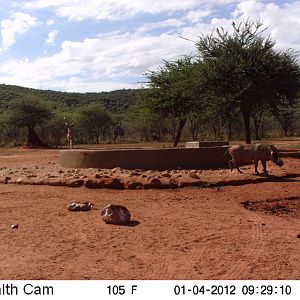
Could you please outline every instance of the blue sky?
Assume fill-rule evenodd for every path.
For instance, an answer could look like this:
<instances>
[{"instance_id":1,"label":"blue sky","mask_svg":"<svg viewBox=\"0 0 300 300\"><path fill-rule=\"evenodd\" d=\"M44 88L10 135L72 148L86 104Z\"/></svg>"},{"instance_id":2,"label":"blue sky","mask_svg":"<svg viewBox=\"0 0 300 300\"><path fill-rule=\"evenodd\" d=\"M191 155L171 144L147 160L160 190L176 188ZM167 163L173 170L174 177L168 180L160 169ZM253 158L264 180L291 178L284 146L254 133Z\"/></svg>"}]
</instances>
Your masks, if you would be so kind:
<instances>
[{"instance_id":1,"label":"blue sky","mask_svg":"<svg viewBox=\"0 0 300 300\"><path fill-rule=\"evenodd\" d=\"M192 54L195 50L194 44L180 38L182 36L195 41L202 34L208 34L216 27L222 26L230 29L232 21L237 22L244 19L262 20L268 28L268 32L277 42L277 46L283 49L292 48L296 51L300 51L300 1L242 0L82 0L44 0L16 1L0 0L0 83L19 85L27 87L75 92L96 92L127 88L138 88L145 79L143 74L148 70L156 70L164 59L173 60L184 54Z\"/></svg>"}]
</instances>

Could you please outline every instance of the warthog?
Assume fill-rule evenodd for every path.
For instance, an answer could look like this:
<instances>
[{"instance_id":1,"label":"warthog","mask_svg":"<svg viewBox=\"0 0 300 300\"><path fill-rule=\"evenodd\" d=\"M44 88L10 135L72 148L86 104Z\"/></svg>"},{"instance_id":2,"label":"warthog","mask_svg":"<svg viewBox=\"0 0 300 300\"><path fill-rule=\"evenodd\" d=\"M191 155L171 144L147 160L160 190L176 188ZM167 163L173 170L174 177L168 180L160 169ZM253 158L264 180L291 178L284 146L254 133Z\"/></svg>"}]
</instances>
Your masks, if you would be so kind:
<instances>
[{"instance_id":1,"label":"warthog","mask_svg":"<svg viewBox=\"0 0 300 300\"><path fill-rule=\"evenodd\" d=\"M119 205L108 204L103 210L102 209L101 216L103 221L110 224L115 224L119 225L128 223L130 220L131 216L129 211L126 207Z\"/></svg>"},{"instance_id":2,"label":"warthog","mask_svg":"<svg viewBox=\"0 0 300 300\"><path fill-rule=\"evenodd\" d=\"M228 151L232 157L232 160L228 161L232 172L234 166L241 173L242 173L239 167L239 163L250 163L254 161L255 167L255 171L258 175L259 173L257 169L259 159L262 163L263 168L265 173L267 173L266 166L266 161L270 160L276 164L281 167L283 165L283 161L279 157L277 148L273 145L257 144L237 145L230 147Z\"/></svg>"}]
</instances>

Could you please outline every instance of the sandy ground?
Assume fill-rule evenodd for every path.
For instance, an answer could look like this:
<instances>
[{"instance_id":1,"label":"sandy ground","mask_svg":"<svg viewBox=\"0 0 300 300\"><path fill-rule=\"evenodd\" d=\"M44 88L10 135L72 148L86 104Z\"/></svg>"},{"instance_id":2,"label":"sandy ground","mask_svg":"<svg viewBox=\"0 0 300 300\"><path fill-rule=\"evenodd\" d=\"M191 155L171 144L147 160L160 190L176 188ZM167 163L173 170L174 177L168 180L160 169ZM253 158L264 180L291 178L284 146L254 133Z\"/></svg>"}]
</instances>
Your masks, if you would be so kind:
<instances>
[{"instance_id":1,"label":"sandy ground","mask_svg":"<svg viewBox=\"0 0 300 300\"><path fill-rule=\"evenodd\" d=\"M285 167L283 171L268 162L268 168L271 174L281 174L277 182L251 182L238 186L232 186L195 188L123 190L76 188L60 186L9 184L0 184L0 279L300 279L300 174L300 159L284 157ZM16 169L28 165L46 166L58 163L58 152L54 150L39 150L7 149L0 151L0 168ZM100 215L101 209L109 203L124 205L129 208L133 221L130 226L109 225L102 222ZM230 175L228 170L206 171L205 176L215 178L233 176L241 180L253 176L253 167L246 166L242 168L245 174ZM95 203L94 210L86 212L70 212L66 209L69 203L87 201ZM295 174L289 178L283 176L290 172ZM12 229L11 224L19 224L18 229Z\"/></svg>"}]
</instances>

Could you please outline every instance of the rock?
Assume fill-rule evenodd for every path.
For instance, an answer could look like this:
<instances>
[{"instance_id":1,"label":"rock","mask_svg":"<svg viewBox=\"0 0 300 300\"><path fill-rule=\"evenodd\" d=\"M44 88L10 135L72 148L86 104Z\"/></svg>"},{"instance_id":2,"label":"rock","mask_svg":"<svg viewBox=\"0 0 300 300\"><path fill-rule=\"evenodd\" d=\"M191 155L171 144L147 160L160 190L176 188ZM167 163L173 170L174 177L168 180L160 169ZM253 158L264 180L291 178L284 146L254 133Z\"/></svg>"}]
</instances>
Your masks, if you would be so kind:
<instances>
[{"instance_id":1,"label":"rock","mask_svg":"<svg viewBox=\"0 0 300 300\"><path fill-rule=\"evenodd\" d=\"M142 189L143 187L143 183L138 181L132 180L134 181L130 181L130 180L126 182L126 185L125 185L127 189Z\"/></svg>"},{"instance_id":2,"label":"rock","mask_svg":"<svg viewBox=\"0 0 300 300\"><path fill-rule=\"evenodd\" d=\"M177 173L176 172L173 176L172 174L172 178L177 178L182 177L182 175Z\"/></svg>"},{"instance_id":3,"label":"rock","mask_svg":"<svg viewBox=\"0 0 300 300\"><path fill-rule=\"evenodd\" d=\"M11 180L11 177L5 176L0 176L0 183L8 184L7 183Z\"/></svg>"},{"instance_id":4,"label":"rock","mask_svg":"<svg viewBox=\"0 0 300 300\"><path fill-rule=\"evenodd\" d=\"M72 180L68 180L65 182L65 186L72 187L79 187L83 185L84 184L84 180L80 179L72 179L74 180L70 179Z\"/></svg>"},{"instance_id":5,"label":"rock","mask_svg":"<svg viewBox=\"0 0 300 300\"><path fill-rule=\"evenodd\" d=\"M100 179L109 178L112 176L101 174L96 174L95 177L96 179Z\"/></svg>"},{"instance_id":6,"label":"rock","mask_svg":"<svg viewBox=\"0 0 300 300\"><path fill-rule=\"evenodd\" d=\"M176 180L172 178L165 177L160 179L161 183L161 187L159 188L169 188L173 189L179 186L178 185L178 184Z\"/></svg>"},{"instance_id":7,"label":"rock","mask_svg":"<svg viewBox=\"0 0 300 300\"><path fill-rule=\"evenodd\" d=\"M198 186L202 183L200 181L192 178L184 178L186 179L182 179L178 184L178 187L187 187Z\"/></svg>"},{"instance_id":8,"label":"rock","mask_svg":"<svg viewBox=\"0 0 300 300\"><path fill-rule=\"evenodd\" d=\"M20 226L17 224L12 224L11 227L12 229L16 229Z\"/></svg>"},{"instance_id":9,"label":"rock","mask_svg":"<svg viewBox=\"0 0 300 300\"><path fill-rule=\"evenodd\" d=\"M88 188L103 188L120 189L124 189L124 184L117 178L105 178L101 179L90 179L85 182L85 186Z\"/></svg>"},{"instance_id":10,"label":"rock","mask_svg":"<svg viewBox=\"0 0 300 300\"><path fill-rule=\"evenodd\" d=\"M161 173L161 177L166 177L170 178L171 176L169 173L169 171L164 171Z\"/></svg>"},{"instance_id":11,"label":"rock","mask_svg":"<svg viewBox=\"0 0 300 300\"><path fill-rule=\"evenodd\" d=\"M160 180L161 179L155 178L151 178L149 181L144 184L144 188L150 188L148 189L152 188L159 189L163 188L163 186Z\"/></svg>"},{"instance_id":12,"label":"rock","mask_svg":"<svg viewBox=\"0 0 300 300\"><path fill-rule=\"evenodd\" d=\"M70 211L89 211L93 208L94 204L86 201L86 202L81 203L77 203L75 202L68 205L67 209Z\"/></svg>"},{"instance_id":13,"label":"rock","mask_svg":"<svg viewBox=\"0 0 300 300\"><path fill-rule=\"evenodd\" d=\"M63 174L63 178L67 178L65 177L69 178L67 177L72 177L72 174L68 173L64 173L66 174Z\"/></svg>"},{"instance_id":14,"label":"rock","mask_svg":"<svg viewBox=\"0 0 300 300\"><path fill-rule=\"evenodd\" d=\"M155 172L152 170L148 170L145 172L143 173L148 176L153 174Z\"/></svg>"},{"instance_id":15,"label":"rock","mask_svg":"<svg viewBox=\"0 0 300 300\"><path fill-rule=\"evenodd\" d=\"M135 172L130 173L130 176L138 176L142 175L138 172L134 171Z\"/></svg>"},{"instance_id":16,"label":"rock","mask_svg":"<svg viewBox=\"0 0 300 300\"><path fill-rule=\"evenodd\" d=\"M189 175L190 178L199 179L198 175L197 175L196 171L191 171L190 170Z\"/></svg>"},{"instance_id":17,"label":"rock","mask_svg":"<svg viewBox=\"0 0 300 300\"><path fill-rule=\"evenodd\" d=\"M24 178L20 177L16 180L16 183L20 184L23 183L23 179Z\"/></svg>"},{"instance_id":18,"label":"rock","mask_svg":"<svg viewBox=\"0 0 300 300\"><path fill-rule=\"evenodd\" d=\"M125 206L110 204L103 208L103 209L101 213L101 217L104 222L109 224L122 225L126 224L130 221L131 215L129 211Z\"/></svg>"},{"instance_id":19,"label":"rock","mask_svg":"<svg viewBox=\"0 0 300 300\"><path fill-rule=\"evenodd\" d=\"M38 176L34 174L33 174L29 174L28 173L27 178L34 178Z\"/></svg>"},{"instance_id":20,"label":"rock","mask_svg":"<svg viewBox=\"0 0 300 300\"><path fill-rule=\"evenodd\" d=\"M116 172L121 172L122 170L120 167L116 167L112 169L111 172L115 173Z\"/></svg>"},{"instance_id":21,"label":"rock","mask_svg":"<svg viewBox=\"0 0 300 300\"><path fill-rule=\"evenodd\" d=\"M300 234L299 235L298 233L297 238L300 238Z\"/></svg>"},{"instance_id":22,"label":"rock","mask_svg":"<svg viewBox=\"0 0 300 300\"><path fill-rule=\"evenodd\" d=\"M60 174L64 173L64 171L60 169L58 172Z\"/></svg>"}]
</instances>

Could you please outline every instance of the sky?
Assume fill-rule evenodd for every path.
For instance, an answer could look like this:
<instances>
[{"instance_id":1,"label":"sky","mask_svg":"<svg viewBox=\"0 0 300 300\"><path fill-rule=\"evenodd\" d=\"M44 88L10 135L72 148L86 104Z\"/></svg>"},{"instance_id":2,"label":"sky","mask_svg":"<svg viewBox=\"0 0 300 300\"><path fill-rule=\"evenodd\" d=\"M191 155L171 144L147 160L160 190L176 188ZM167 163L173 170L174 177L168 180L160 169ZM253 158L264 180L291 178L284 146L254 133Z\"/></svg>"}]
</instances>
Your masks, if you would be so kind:
<instances>
[{"instance_id":1,"label":"sky","mask_svg":"<svg viewBox=\"0 0 300 300\"><path fill-rule=\"evenodd\" d=\"M164 60L174 60L183 55L191 55L195 53L195 42L203 34L210 34L214 28L223 27L229 30L232 23L247 19L254 20L261 20L267 28L266 34L276 40L276 47L283 49L291 48L296 51L300 51L300 1L286 0L173 0L34 0L26 1L0 0L0 83L16 85L33 88L72 92L97 92L140 87L145 86L145 72L158 69Z\"/></svg>"}]
</instances>

